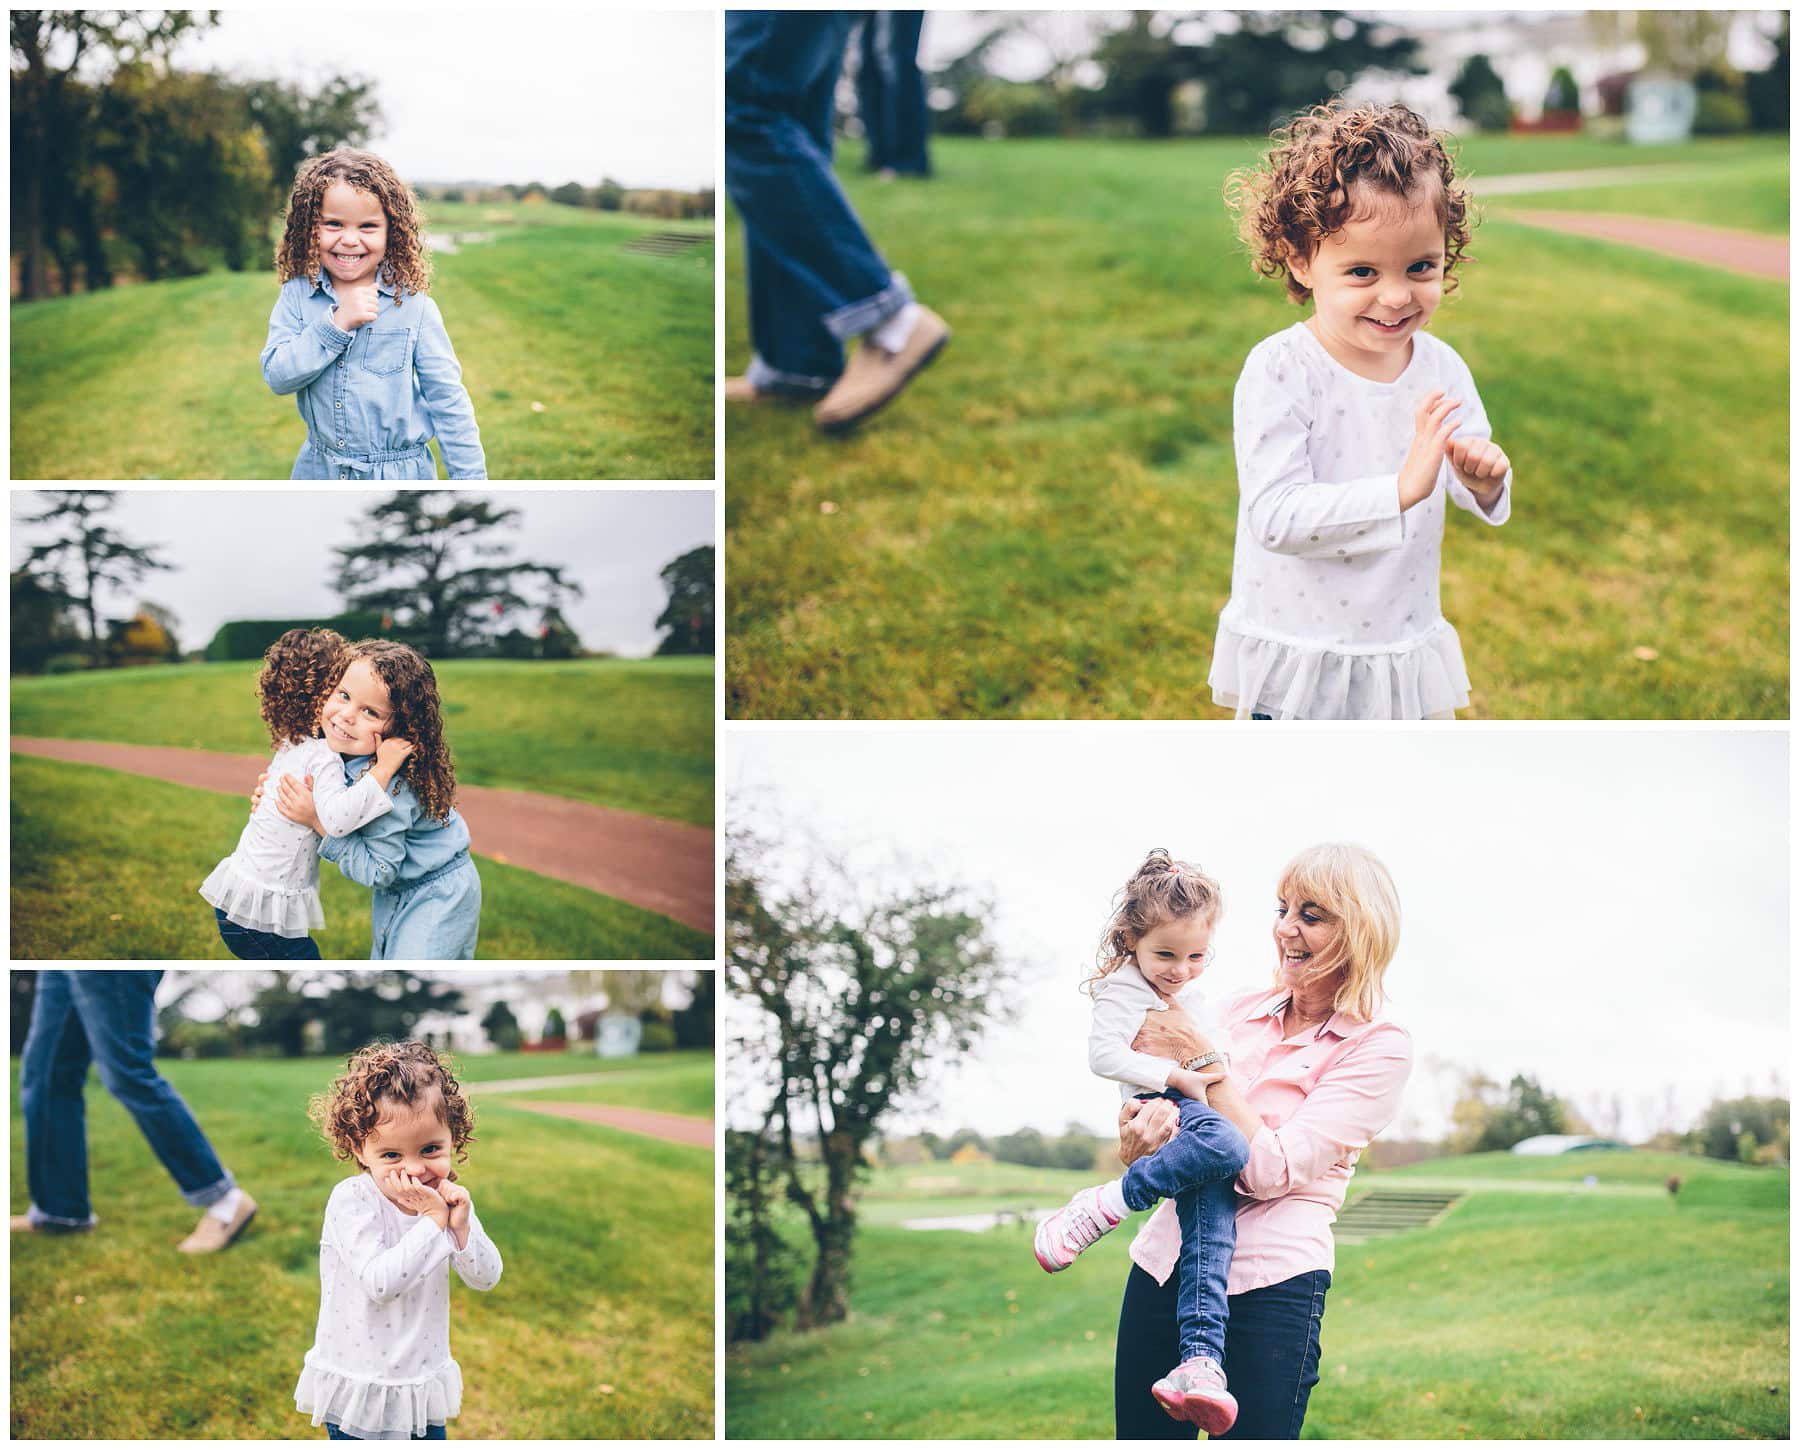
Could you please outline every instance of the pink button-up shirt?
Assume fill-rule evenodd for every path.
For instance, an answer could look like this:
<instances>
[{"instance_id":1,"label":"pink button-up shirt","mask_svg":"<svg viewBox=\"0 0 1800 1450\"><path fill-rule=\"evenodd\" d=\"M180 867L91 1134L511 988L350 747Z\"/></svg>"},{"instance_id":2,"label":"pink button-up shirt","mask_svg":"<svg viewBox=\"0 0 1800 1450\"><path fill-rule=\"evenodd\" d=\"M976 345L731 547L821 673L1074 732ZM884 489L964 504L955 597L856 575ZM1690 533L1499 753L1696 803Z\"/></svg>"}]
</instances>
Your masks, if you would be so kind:
<instances>
[{"instance_id":1,"label":"pink button-up shirt","mask_svg":"<svg viewBox=\"0 0 1800 1450\"><path fill-rule=\"evenodd\" d=\"M1284 1040L1280 1016L1290 994L1284 989L1261 989L1226 1001L1218 1016L1232 1034L1231 1078L1265 1125L1250 1141L1250 1157L1234 1185L1238 1194L1237 1243L1227 1280L1227 1294L1237 1294L1335 1264L1331 1226L1344 1201L1358 1155L1395 1117L1413 1061L1412 1042L1407 1030L1381 1017L1363 1023L1337 1012L1315 1030ZM1164 1200L1136 1235L1130 1249L1132 1259L1162 1284L1173 1270L1179 1254L1179 1228L1173 1201Z\"/></svg>"}]
</instances>

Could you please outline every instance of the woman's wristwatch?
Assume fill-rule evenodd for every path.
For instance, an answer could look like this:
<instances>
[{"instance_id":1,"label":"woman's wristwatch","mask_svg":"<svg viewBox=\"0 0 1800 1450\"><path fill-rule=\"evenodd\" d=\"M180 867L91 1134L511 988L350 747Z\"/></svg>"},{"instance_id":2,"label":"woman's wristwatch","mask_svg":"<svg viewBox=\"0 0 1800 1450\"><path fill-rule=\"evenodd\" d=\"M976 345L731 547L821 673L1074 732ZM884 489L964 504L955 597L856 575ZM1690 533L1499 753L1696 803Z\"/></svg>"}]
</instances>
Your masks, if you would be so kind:
<instances>
[{"instance_id":1,"label":"woman's wristwatch","mask_svg":"<svg viewBox=\"0 0 1800 1450\"><path fill-rule=\"evenodd\" d=\"M1222 1061L1222 1055L1215 1051L1191 1058L1182 1062L1179 1066L1188 1071L1197 1071Z\"/></svg>"}]
</instances>

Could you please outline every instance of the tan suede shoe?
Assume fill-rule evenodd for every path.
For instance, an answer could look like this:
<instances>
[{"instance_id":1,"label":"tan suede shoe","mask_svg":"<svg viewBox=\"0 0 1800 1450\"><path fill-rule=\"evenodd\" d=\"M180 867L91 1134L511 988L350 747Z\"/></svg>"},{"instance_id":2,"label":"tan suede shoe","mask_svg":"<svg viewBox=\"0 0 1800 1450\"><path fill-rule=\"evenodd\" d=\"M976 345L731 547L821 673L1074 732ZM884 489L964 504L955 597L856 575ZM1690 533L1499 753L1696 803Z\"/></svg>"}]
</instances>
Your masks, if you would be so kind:
<instances>
[{"instance_id":1,"label":"tan suede shoe","mask_svg":"<svg viewBox=\"0 0 1800 1450\"><path fill-rule=\"evenodd\" d=\"M193 1232L177 1246L182 1253L196 1254L216 1252L232 1243L253 1218L257 1210L257 1204L247 1193L243 1193L236 1212L228 1225L206 1212Z\"/></svg>"},{"instance_id":2,"label":"tan suede shoe","mask_svg":"<svg viewBox=\"0 0 1800 1450\"><path fill-rule=\"evenodd\" d=\"M12 1233L28 1233L33 1232L53 1236L90 1231L93 1225L77 1226L62 1226L51 1224L38 1225L31 1221L28 1214L12 1215L10 1221Z\"/></svg>"},{"instance_id":3,"label":"tan suede shoe","mask_svg":"<svg viewBox=\"0 0 1800 1450\"><path fill-rule=\"evenodd\" d=\"M752 403L772 400L776 396L757 388L747 375L729 376L724 381L722 389L724 400L728 403Z\"/></svg>"},{"instance_id":4,"label":"tan suede shoe","mask_svg":"<svg viewBox=\"0 0 1800 1450\"><path fill-rule=\"evenodd\" d=\"M905 345L897 352L887 352L866 336L850 357L844 373L812 412L816 423L827 434L845 431L884 407L942 350L952 334L942 317L923 305Z\"/></svg>"}]
</instances>

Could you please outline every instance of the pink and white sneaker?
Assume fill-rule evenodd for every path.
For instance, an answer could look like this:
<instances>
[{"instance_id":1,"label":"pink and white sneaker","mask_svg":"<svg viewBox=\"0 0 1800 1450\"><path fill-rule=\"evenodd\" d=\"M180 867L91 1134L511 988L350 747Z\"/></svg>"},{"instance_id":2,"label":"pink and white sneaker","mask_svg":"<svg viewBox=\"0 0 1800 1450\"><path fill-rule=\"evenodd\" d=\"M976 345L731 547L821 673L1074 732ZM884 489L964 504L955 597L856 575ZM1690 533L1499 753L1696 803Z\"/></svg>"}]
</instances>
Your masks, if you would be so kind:
<instances>
[{"instance_id":1,"label":"pink and white sneaker","mask_svg":"<svg viewBox=\"0 0 1800 1450\"><path fill-rule=\"evenodd\" d=\"M1101 1203L1101 1188L1094 1187L1079 1191L1066 1206L1040 1221L1034 1234L1034 1252L1039 1263L1048 1272L1054 1273L1068 1267L1082 1251L1117 1226L1123 1220L1110 1215Z\"/></svg>"},{"instance_id":2,"label":"pink and white sneaker","mask_svg":"<svg viewBox=\"0 0 1800 1450\"><path fill-rule=\"evenodd\" d=\"M1185 1362L1152 1386L1152 1395L1172 1418L1196 1425L1210 1437L1222 1434L1234 1425L1238 1412L1237 1402L1229 1392L1222 1367L1210 1357L1197 1357Z\"/></svg>"}]
</instances>

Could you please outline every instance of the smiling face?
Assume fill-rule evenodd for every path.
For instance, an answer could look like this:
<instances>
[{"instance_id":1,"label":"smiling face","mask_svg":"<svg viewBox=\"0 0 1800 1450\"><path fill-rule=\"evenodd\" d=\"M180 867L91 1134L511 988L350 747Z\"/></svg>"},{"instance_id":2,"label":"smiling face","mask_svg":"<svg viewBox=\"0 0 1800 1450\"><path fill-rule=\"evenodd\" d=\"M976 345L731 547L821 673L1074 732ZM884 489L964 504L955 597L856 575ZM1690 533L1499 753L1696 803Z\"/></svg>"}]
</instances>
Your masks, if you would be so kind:
<instances>
[{"instance_id":1,"label":"smiling face","mask_svg":"<svg viewBox=\"0 0 1800 1450\"><path fill-rule=\"evenodd\" d=\"M1429 184L1402 197L1352 185L1353 214L1341 231L1318 242L1310 258L1290 258L1289 267L1297 281L1310 289L1316 310L1307 323L1331 356L1354 373L1379 381L1394 381L1412 359L1412 335L1427 325L1442 299L1445 237L1434 191Z\"/></svg>"},{"instance_id":2,"label":"smiling face","mask_svg":"<svg viewBox=\"0 0 1800 1450\"><path fill-rule=\"evenodd\" d=\"M339 683L328 695L320 711L320 724L324 737L333 750L348 757L373 753L380 739L390 735L393 715L388 689L367 659L356 659L348 667Z\"/></svg>"},{"instance_id":3,"label":"smiling face","mask_svg":"<svg viewBox=\"0 0 1800 1450\"><path fill-rule=\"evenodd\" d=\"M1180 989L1199 976L1209 961L1216 922L1198 915L1163 923L1147 932L1134 944L1133 953L1138 968L1154 988L1165 997L1173 997Z\"/></svg>"},{"instance_id":4,"label":"smiling face","mask_svg":"<svg viewBox=\"0 0 1800 1450\"><path fill-rule=\"evenodd\" d=\"M335 285L373 283L388 246L388 219L380 201L373 193L355 188L343 181L333 181L326 187L322 199L318 232L318 248L321 261Z\"/></svg>"},{"instance_id":5,"label":"smiling face","mask_svg":"<svg viewBox=\"0 0 1800 1450\"><path fill-rule=\"evenodd\" d=\"M386 1197L393 1198L390 1182L395 1169L402 1170L432 1189L452 1173L452 1135L444 1119L442 1098L432 1090L412 1106L390 1099L382 1101L382 1115L368 1137L356 1150L357 1161L369 1172Z\"/></svg>"},{"instance_id":6,"label":"smiling face","mask_svg":"<svg viewBox=\"0 0 1800 1450\"><path fill-rule=\"evenodd\" d=\"M1290 989L1305 987L1312 983L1320 965L1330 966L1342 937L1342 924L1337 918L1311 901L1291 901L1278 897L1273 932L1277 952L1278 974L1283 986Z\"/></svg>"}]
</instances>

